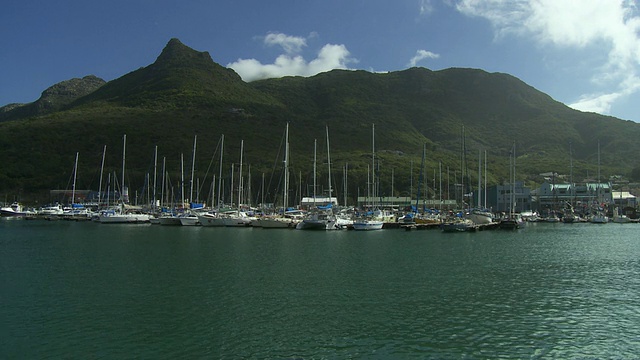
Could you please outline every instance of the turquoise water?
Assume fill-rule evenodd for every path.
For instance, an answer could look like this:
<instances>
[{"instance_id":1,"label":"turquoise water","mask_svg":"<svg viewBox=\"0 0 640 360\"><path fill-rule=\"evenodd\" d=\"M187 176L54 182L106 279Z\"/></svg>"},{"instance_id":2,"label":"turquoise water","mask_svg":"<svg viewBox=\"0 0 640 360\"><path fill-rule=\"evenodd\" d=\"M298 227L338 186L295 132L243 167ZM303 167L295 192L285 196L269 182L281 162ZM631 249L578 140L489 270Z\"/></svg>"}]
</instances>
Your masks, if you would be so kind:
<instances>
[{"instance_id":1,"label":"turquoise water","mask_svg":"<svg viewBox=\"0 0 640 360\"><path fill-rule=\"evenodd\" d=\"M309 232L289 230L181 227L11 220L0 220L0 358L305 358L470 358L636 358L640 351L640 224L532 224L524 230L450 234L431 230L407 232L402 230Z\"/></svg>"}]
</instances>

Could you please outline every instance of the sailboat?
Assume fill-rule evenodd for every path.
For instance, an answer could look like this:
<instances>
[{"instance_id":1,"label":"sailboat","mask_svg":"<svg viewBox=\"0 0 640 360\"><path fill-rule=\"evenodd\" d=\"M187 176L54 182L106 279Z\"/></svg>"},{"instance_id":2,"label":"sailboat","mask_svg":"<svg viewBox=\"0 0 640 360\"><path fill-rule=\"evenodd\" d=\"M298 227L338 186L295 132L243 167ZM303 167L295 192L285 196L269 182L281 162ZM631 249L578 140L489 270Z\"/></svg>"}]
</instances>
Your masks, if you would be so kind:
<instances>
[{"instance_id":1,"label":"sailboat","mask_svg":"<svg viewBox=\"0 0 640 360\"><path fill-rule=\"evenodd\" d=\"M181 226L180 215L182 214L178 214L178 211L182 211L185 202L184 199L184 161L183 154L181 154L181 186L180 190L182 199L181 202L180 210L179 210L172 206L171 210L164 213L159 217L159 221L160 225L167 226ZM172 203L174 198L172 195Z\"/></svg>"},{"instance_id":2,"label":"sailboat","mask_svg":"<svg viewBox=\"0 0 640 360\"><path fill-rule=\"evenodd\" d=\"M486 207L486 195L485 198L485 206L481 208L481 194L480 190L482 185L481 184L481 151L479 151L478 168L478 186L477 203L477 207L471 210L469 214L469 219L474 223L480 225L484 225L493 223L493 215L491 211ZM485 168L486 166L486 150L485 152ZM486 169L485 171L485 177L486 175ZM486 182L485 187L486 189Z\"/></svg>"},{"instance_id":3,"label":"sailboat","mask_svg":"<svg viewBox=\"0 0 640 360\"><path fill-rule=\"evenodd\" d=\"M138 212L129 211L126 209L125 198L127 191L125 185L125 171L126 149L126 133L123 137L122 175L122 181L121 185L123 189L119 205L117 209L105 211L100 214L99 219L100 223L149 223L150 221L151 215Z\"/></svg>"},{"instance_id":4,"label":"sailboat","mask_svg":"<svg viewBox=\"0 0 640 360\"><path fill-rule=\"evenodd\" d=\"M75 199L76 185L77 175L78 157L79 153L77 151L75 159L74 171L72 187L72 194L71 207L64 210L61 216L65 219L70 220L90 220L92 215L90 211L84 207L84 205L75 203Z\"/></svg>"},{"instance_id":5,"label":"sailboat","mask_svg":"<svg viewBox=\"0 0 640 360\"><path fill-rule=\"evenodd\" d=\"M499 225L501 229L518 229L524 226L525 223L520 214L516 214L514 207L516 199L515 198L515 164L516 160L515 147L515 141L510 154L510 180L511 184L510 195L509 214L501 220Z\"/></svg>"},{"instance_id":6,"label":"sailboat","mask_svg":"<svg viewBox=\"0 0 640 360\"><path fill-rule=\"evenodd\" d=\"M600 224L608 223L609 219L606 213L604 206L602 206L602 199L600 187L600 144L598 140L598 177L597 181L598 181L596 190L597 194L597 205L592 207L594 212L590 218L588 222Z\"/></svg>"},{"instance_id":7,"label":"sailboat","mask_svg":"<svg viewBox=\"0 0 640 360\"><path fill-rule=\"evenodd\" d=\"M220 227L224 226L224 219L220 215L220 210L222 206L223 201L222 190L222 181L224 146L224 134L222 134L220 140L220 150L219 169L218 182L217 199L217 203L214 207L214 201L212 197L212 207L211 211L206 212L202 213L202 212L197 213L198 218L199 222L202 226L209 227Z\"/></svg>"},{"instance_id":8,"label":"sailboat","mask_svg":"<svg viewBox=\"0 0 640 360\"><path fill-rule=\"evenodd\" d=\"M288 211L289 175L289 124L287 123L285 131L285 143L284 158L283 165L284 163L283 196L283 206L282 213L280 214L262 217L257 220L258 226L265 229L278 228L296 228L297 223L301 221L301 215L300 211Z\"/></svg>"},{"instance_id":9,"label":"sailboat","mask_svg":"<svg viewBox=\"0 0 640 360\"><path fill-rule=\"evenodd\" d=\"M331 165L329 145L329 139L328 126L326 126L327 158L328 170L329 202L327 205L321 206L316 206L301 222L296 225L296 229L303 230L334 230L340 228L337 224L337 219L333 211L331 177ZM314 149L314 194L313 192L314 201L316 196L315 191L315 146Z\"/></svg>"},{"instance_id":10,"label":"sailboat","mask_svg":"<svg viewBox=\"0 0 640 360\"><path fill-rule=\"evenodd\" d=\"M247 213L242 210L242 200L243 180L242 176L244 144L244 140L241 140L240 157L239 169L238 192L238 199L237 210L231 211L224 214L223 218L224 226L229 227L247 227L251 225L252 218L247 215Z\"/></svg>"},{"instance_id":11,"label":"sailboat","mask_svg":"<svg viewBox=\"0 0 640 360\"><path fill-rule=\"evenodd\" d=\"M354 230L380 230L383 228L382 211L379 209L373 209L362 216L358 218L353 221L353 226ZM376 199L375 172L375 124L373 124L372 127L372 184L372 191L369 191L369 195L370 195L372 199ZM369 183L368 186L369 189Z\"/></svg>"},{"instance_id":12,"label":"sailboat","mask_svg":"<svg viewBox=\"0 0 640 360\"><path fill-rule=\"evenodd\" d=\"M196 146L197 135L194 136L194 140L192 158L191 179L190 184L189 209L178 216L181 226L193 226L200 225L199 219L196 213L203 211L204 207L204 204L193 200L193 193L195 168Z\"/></svg>"},{"instance_id":13,"label":"sailboat","mask_svg":"<svg viewBox=\"0 0 640 360\"><path fill-rule=\"evenodd\" d=\"M464 210L456 213L455 216L449 216L445 221L441 223L440 227L443 232L472 232L477 230L477 225L470 219L466 215ZM464 180L467 173L466 158L466 143L465 130L463 125L462 129L461 144L461 202L463 209L465 206L465 184Z\"/></svg>"}]
</instances>

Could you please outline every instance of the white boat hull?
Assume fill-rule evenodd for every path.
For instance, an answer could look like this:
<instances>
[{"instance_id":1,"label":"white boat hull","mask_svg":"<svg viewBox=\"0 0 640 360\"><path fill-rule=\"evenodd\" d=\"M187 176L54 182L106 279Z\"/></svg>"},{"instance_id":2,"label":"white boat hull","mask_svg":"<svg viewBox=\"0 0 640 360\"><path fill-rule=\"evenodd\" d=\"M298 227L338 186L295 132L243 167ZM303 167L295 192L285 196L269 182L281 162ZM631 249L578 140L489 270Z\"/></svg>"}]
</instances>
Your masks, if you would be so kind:
<instances>
[{"instance_id":1,"label":"white boat hull","mask_svg":"<svg viewBox=\"0 0 640 360\"><path fill-rule=\"evenodd\" d=\"M493 223L493 218L491 214L479 213L471 213L468 217L474 224L483 225L489 224Z\"/></svg>"},{"instance_id":2,"label":"white boat hull","mask_svg":"<svg viewBox=\"0 0 640 360\"><path fill-rule=\"evenodd\" d=\"M224 226L229 227L249 227L251 223L251 219L247 217L226 217L228 218L223 218L223 220Z\"/></svg>"},{"instance_id":3,"label":"white boat hull","mask_svg":"<svg viewBox=\"0 0 640 360\"><path fill-rule=\"evenodd\" d=\"M180 217L180 222L182 226L196 226L200 225L199 218L196 216L187 216L183 217Z\"/></svg>"},{"instance_id":4,"label":"white boat hull","mask_svg":"<svg viewBox=\"0 0 640 360\"><path fill-rule=\"evenodd\" d=\"M199 221L202 226L209 227L221 227L225 226L223 218L211 215L198 215Z\"/></svg>"},{"instance_id":5,"label":"white boat hull","mask_svg":"<svg viewBox=\"0 0 640 360\"><path fill-rule=\"evenodd\" d=\"M268 229L273 228L295 228L297 224L293 219L287 218L262 218L258 220L258 226L264 228Z\"/></svg>"},{"instance_id":6,"label":"white boat hull","mask_svg":"<svg viewBox=\"0 0 640 360\"><path fill-rule=\"evenodd\" d=\"M107 223L111 224L118 223L129 223L127 224L136 223L150 223L150 215L146 214L116 214L114 215L100 215L99 219L100 223Z\"/></svg>"},{"instance_id":7,"label":"white boat hull","mask_svg":"<svg viewBox=\"0 0 640 360\"><path fill-rule=\"evenodd\" d=\"M383 228L384 222L380 221L372 220L368 220L364 221L355 221L353 222L353 226L354 230L380 230Z\"/></svg>"}]
</instances>

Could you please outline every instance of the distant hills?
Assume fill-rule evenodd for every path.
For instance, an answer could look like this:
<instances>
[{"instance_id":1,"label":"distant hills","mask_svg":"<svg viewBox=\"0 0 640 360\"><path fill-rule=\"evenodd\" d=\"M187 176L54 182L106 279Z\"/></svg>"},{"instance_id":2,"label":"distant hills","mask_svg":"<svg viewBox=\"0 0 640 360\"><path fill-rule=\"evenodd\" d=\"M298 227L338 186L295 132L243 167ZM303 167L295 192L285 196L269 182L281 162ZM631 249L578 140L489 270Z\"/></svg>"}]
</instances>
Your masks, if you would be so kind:
<instances>
[{"instance_id":1,"label":"distant hills","mask_svg":"<svg viewBox=\"0 0 640 360\"><path fill-rule=\"evenodd\" d=\"M37 102L20 105L12 104L0 108L0 193L11 200L15 197L44 201L48 200L48 189L69 189L75 154L79 152L78 188L97 189L103 148L107 146L104 178L121 170L122 134L127 134L127 173L132 187L143 191L146 173L153 173L153 153L156 145L161 160L166 157L166 168L173 186L179 184L180 158L182 153L189 169L194 136L198 139L195 172L204 197L217 170L217 149L221 134L225 135L224 173L230 177L231 162L238 163L240 143L244 139L244 162L251 165L251 183L254 195L261 190L263 173L270 194L276 191L281 161L281 140L285 125L289 122L294 187L306 189L312 172L314 143L317 139L318 183L326 187L326 152L325 125L329 128L334 189L342 189L343 170L346 164L349 197L366 193L367 169L371 162L371 128L374 123L381 192L389 194L393 177L395 195L410 193L410 168L415 189L422 157L422 146L426 143L426 179L430 188L434 187L434 175L439 178L440 162L448 184L454 184L461 174L462 132L464 127L467 182L476 182L478 152L487 152L490 183L504 182L508 177L509 152L515 141L519 178L531 184L541 181L536 174L552 171L568 174L571 161L575 178L596 177L599 144L602 177L617 174L629 176L638 165L640 124L597 114L576 111L508 74L456 68L437 71L419 68L387 73L335 70L307 78L287 77L246 83L232 70L215 63L207 52L197 52L172 38L154 63L107 82L93 76L65 81L46 90Z\"/></svg>"}]
</instances>

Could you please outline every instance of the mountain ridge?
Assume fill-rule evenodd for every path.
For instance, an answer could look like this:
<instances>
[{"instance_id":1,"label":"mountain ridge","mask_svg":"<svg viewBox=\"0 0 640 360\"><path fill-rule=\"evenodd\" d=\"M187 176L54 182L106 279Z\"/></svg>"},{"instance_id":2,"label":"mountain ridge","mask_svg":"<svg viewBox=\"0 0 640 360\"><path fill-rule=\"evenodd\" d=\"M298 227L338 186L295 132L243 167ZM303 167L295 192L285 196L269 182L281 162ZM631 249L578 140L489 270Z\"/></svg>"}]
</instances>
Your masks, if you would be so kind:
<instances>
[{"instance_id":1,"label":"mountain ridge","mask_svg":"<svg viewBox=\"0 0 640 360\"><path fill-rule=\"evenodd\" d=\"M365 181L371 146L371 125L376 125L376 148L381 150L382 172L389 178L392 166L400 174L419 164L423 143L428 145L427 167L434 169L440 161L450 168L459 168L461 132L464 126L469 156L484 148L489 154L490 182L499 183L507 177L509 148L516 142L521 172L528 181L535 181L535 174L550 171L568 171L570 145L576 165L584 174L595 172L597 143L602 147L603 168L608 172L629 174L636 165L635 155L640 147L634 140L640 133L639 124L596 114L584 113L571 109L511 75L475 69L453 68L435 71L419 67L385 73L372 73L361 70L334 70L309 77L292 76L246 83L232 70L215 63L209 53L193 50L176 39L171 39L154 62L111 81L49 113L32 116L19 116L0 122L0 154L10 164L0 171L0 191L32 193L65 185L59 169L68 169L76 151L92 154L89 159L81 158L82 165L96 173L96 157L104 145L117 150L123 133L133 140L128 147L132 177L142 177L152 148L157 145L168 158L168 166L176 170L179 153L189 153L194 134L198 136L201 151L212 152L221 134L225 134L225 152L233 158L238 154L240 141L244 140L247 159L258 171L269 172L277 152L277 142L286 123L291 123L292 162L307 170L310 166L314 140L324 143L325 125L330 129L332 158L335 165L348 163L355 184ZM395 180L399 188L408 186L409 175ZM112 154L109 166L118 170L116 155ZM197 169L207 168L200 156ZM97 187L94 174L90 186Z\"/></svg>"},{"instance_id":2,"label":"mountain ridge","mask_svg":"<svg viewBox=\"0 0 640 360\"><path fill-rule=\"evenodd\" d=\"M22 104L10 104L0 107L0 121L43 115L53 112L61 110L78 99L95 91L106 83L106 81L93 75L88 75L82 78L74 78L57 83L46 89L42 92L40 98L32 103Z\"/></svg>"}]
</instances>

